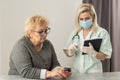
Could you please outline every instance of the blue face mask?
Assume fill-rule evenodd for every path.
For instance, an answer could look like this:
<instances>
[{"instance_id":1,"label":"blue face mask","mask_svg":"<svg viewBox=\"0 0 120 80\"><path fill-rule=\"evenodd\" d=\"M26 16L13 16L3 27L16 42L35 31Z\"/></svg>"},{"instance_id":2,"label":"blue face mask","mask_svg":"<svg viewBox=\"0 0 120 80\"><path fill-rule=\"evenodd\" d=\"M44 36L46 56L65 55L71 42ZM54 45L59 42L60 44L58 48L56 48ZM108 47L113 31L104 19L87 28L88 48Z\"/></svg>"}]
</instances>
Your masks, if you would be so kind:
<instances>
[{"instance_id":1,"label":"blue face mask","mask_svg":"<svg viewBox=\"0 0 120 80\"><path fill-rule=\"evenodd\" d=\"M84 29L88 29L90 26L91 28L91 26L93 23L91 19L89 20L88 20L84 22L85 21L80 21L80 26L84 28Z\"/></svg>"}]
</instances>

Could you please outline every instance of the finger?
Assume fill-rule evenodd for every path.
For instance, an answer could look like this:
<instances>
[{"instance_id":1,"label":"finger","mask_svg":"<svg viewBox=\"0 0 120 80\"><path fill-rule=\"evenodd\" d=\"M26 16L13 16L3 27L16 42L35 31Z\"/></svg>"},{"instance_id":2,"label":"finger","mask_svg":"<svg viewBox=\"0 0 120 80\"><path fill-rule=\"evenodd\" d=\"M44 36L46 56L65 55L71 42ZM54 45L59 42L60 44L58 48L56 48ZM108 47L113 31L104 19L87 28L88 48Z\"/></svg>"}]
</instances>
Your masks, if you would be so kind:
<instances>
[{"instance_id":1,"label":"finger","mask_svg":"<svg viewBox=\"0 0 120 80\"><path fill-rule=\"evenodd\" d=\"M77 49L74 45L71 50L70 48L70 50L73 54L74 53L78 50Z\"/></svg>"},{"instance_id":2,"label":"finger","mask_svg":"<svg viewBox=\"0 0 120 80\"><path fill-rule=\"evenodd\" d=\"M66 76L65 77L65 73L61 72L58 72L58 76L61 78L65 78Z\"/></svg>"},{"instance_id":3,"label":"finger","mask_svg":"<svg viewBox=\"0 0 120 80\"><path fill-rule=\"evenodd\" d=\"M92 45L93 44L89 43L89 46L92 47Z\"/></svg>"},{"instance_id":4,"label":"finger","mask_svg":"<svg viewBox=\"0 0 120 80\"><path fill-rule=\"evenodd\" d=\"M67 71L66 73L65 71L66 77L66 78L69 77L72 73Z\"/></svg>"},{"instance_id":5,"label":"finger","mask_svg":"<svg viewBox=\"0 0 120 80\"><path fill-rule=\"evenodd\" d=\"M89 47L92 49L94 49L93 45L90 43L89 42Z\"/></svg>"},{"instance_id":6,"label":"finger","mask_svg":"<svg viewBox=\"0 0 120 80\"><path fill-rule=\"evenodd\" d=\"M69 47L70 51L73 47L73 45L70 45Z\"/></svg>"},{"instance_id":7,"label":"finger","mask_svg":"<svg viewBox=\"0 0 120 80\"><path fill-rule=\"evenodd\" d=\"M64 68L60 67L62 68L59 68L57 72L59 75L59 76L63 76L61 77L65 76L65 73Z\"/></svg>"},{"instance_id":8,"label":"finger","mask_svg":"<svg viewBox=\"0 0 120 80\"><path fill-rule=\"evenodd\" d=\"M78 47L78 44L77 43L73 43L74 46Z\"/></svg>"},{"instance_id":9,"label":"finger","mask_svg":"<svg viewBox=\"0 0 120 80\"><path fill-rule=\"evenodd\" d=\"M73 46L73 49L76 51L79 49L75 46Z\"/></svg>"},{"instance_id":10,"label":"finger","mask_svg":"<svg viewBox=\"0 0 120 80\"><path fill-rule=\"evenodd\" d=\"M54 77L56 79L62 79L62 78L59 74L58 72Z\"/></svg>"}]
</instances>

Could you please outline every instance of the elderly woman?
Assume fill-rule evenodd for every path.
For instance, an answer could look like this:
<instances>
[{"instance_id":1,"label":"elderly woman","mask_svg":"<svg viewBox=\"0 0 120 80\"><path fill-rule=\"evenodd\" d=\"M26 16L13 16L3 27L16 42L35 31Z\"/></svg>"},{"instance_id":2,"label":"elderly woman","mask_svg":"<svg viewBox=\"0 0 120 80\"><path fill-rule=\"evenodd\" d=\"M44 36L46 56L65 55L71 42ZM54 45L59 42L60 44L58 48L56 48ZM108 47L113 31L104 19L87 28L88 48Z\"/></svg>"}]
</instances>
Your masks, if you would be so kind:
<instances>
[{"instance_id":1,"label":"elderly woman","mask_svg":"<svg viewBox=\"0 0 120 80\"><path fill-rule=\"evenodd\" d=\"M24 77L29 78L40 79L38 78L44 79L52 77L65 78L67 78L70 74L69 72L65 71L64 70L60 65L57 59L55 51L53 46L51 42L47 39L46 38L49 32L50 32L50 28L48 26L48 21L45 17L37 15L31 17L26 21L25 28L25 34L22 38L17 41L13 48L11 52L10 59L10 64L9 62L10 67L9 71L9 75L20 75Z\"/></svg>"},{"instance_id":2,"label":"elderly woman","mask_svg":"<svg viewBox=\"0 0 120 80\"><path fill-rule=\"evenodd\" d=\"M84 3L80 5L77 12L76 19L76 26L75 31L74 29L70 36L67 44L64 50L64 51L69 57L75 55L75 61L73 67L74 71L77 73L101 73L103 71L102 66L101 60L104 60L108 58L111 58L112 50L112 48L109 34L108 33L104 28L100 27L97 23L97 16L94 8L91 4L87 3ZM96 39L98 38L101 38L102 39L102 43L99 51L97 51L93 48L92 44L89 44L89 46L83 46L85 40ZM84 55L81 53L88 53Z\"/></svg>"}]
</instances>

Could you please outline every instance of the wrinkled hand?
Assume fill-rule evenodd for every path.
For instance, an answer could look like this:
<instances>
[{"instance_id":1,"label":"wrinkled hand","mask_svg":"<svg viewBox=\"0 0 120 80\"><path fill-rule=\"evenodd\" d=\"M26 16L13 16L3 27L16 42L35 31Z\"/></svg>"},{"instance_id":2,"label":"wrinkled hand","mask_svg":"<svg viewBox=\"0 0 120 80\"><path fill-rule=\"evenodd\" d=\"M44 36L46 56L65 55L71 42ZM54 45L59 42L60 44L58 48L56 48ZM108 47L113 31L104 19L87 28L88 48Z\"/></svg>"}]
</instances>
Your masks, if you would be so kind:
<instances>
[{"instance_id":1,"label":"wrinkled hand","mask_svg":"<svg viewBox=\"0 0 120 80\"><path fill-rule=\"evenodd\" d=\"M71 72L68 72L64 71L64 68L55 68L57 69L53 69L52 71L47 71L47 77L50 77L63 79L69 77L71 74Z\"/></svg>"},{"instance_id":2,"label":"wrinkled hand","mask_svg":"<svg viewBox=\"0 0 120 80\"><path fill-rule=\"evenodd\" d=\"M89 46L83 46L80 48L81 52L82 52L95 56L99 53L98 52L94 50L94 49L91 43L89 43Z\"/></svg>"}]
</instances>

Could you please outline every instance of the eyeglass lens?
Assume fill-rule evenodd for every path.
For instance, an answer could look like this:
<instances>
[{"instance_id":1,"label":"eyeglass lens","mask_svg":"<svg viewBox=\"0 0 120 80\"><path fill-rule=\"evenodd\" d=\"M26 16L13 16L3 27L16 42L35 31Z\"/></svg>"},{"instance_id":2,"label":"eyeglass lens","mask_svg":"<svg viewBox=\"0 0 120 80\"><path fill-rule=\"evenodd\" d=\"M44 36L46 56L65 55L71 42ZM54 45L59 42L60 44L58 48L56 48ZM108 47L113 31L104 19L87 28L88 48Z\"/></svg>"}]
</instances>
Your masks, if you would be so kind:
<instances>
[{"instance_id":1,"label":"eyeglass lens","mask_svg":"<svg viewBox=\"0 0 120 80\"><path fill-rule=\"evenodd\" d=\"M50 32L50 28L47 28L47 29L40 31L35 31L41 35L46 34L48 34Z\"/></svg>"}]
</instances>

